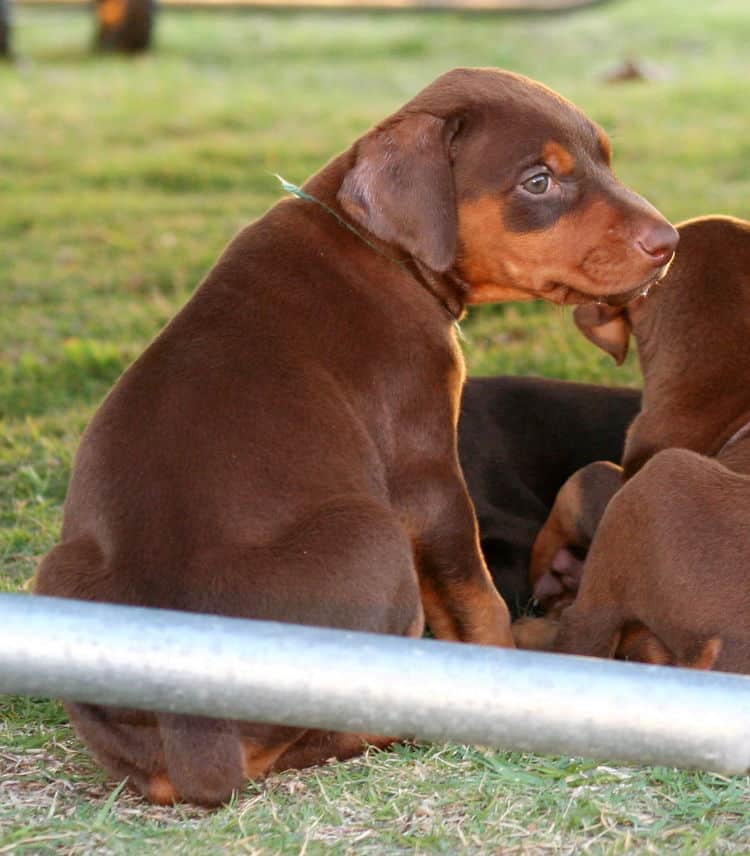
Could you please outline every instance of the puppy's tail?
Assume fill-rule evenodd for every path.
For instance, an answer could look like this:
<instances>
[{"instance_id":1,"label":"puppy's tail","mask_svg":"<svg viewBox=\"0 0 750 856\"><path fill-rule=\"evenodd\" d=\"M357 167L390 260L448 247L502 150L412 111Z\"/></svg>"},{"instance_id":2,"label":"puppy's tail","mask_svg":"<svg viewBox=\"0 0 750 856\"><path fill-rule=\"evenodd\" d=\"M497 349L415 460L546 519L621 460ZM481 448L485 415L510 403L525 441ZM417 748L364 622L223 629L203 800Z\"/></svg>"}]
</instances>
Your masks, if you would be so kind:
<instances>
[{"instance_id":1,"label":"puppy's tail","mask_svg":"<svg viewBox=\"0 0 750 856\"><path fill-rule=\"evenodd\" d=\"M169 802L181 800L210 807L221 805L229 801L234 793L240 791L244 783L243 764L238 724L234 721L176 714L159 714L159 724L167 776L154 782L152 800L156 802Z\"/></svg>"}]
</instances>

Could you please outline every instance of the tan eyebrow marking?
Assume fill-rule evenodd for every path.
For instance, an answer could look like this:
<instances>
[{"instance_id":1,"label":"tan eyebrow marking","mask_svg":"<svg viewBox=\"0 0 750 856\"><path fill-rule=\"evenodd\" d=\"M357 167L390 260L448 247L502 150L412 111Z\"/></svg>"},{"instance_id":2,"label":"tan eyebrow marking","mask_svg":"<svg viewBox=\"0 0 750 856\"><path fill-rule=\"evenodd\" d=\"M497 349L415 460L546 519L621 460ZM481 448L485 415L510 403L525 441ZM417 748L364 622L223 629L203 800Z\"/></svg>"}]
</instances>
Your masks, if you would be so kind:
<instances>
[{"instance_id":1,"label":"tan eyebrow marking","mask_svg":"<svg viewBox=\"0 0 750 856\"><path fill-rule=\"evenodd\" d=\"M577 162L571 152L560 144L554 141L550 141L545 144L542 153L543 159L557 175L570 175L574 170Z\"/></svg>"}]
</instances>

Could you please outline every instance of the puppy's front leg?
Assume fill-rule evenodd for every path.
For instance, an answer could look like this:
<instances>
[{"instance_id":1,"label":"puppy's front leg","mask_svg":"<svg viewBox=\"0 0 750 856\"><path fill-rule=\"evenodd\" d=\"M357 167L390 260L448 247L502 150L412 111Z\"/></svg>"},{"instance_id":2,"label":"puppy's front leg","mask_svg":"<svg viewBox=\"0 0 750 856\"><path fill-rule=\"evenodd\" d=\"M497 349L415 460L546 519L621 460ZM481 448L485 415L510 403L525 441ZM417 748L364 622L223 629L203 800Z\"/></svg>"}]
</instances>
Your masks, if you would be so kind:
<instances>
[{"instance_id":1,"label":"puppy's front leg","mask_svg":"<svg viewBox=\"0 0 750 856\"><path fill-rule=\"evenodd\" d=\"M476 518L462 477L457 469L441 478L430 480L426 495L422 493L422 505L418 513L421 523L414 535L415 558L423 605L428 625L437 638L506 647L515 647L511 632L509 610L494 585L481 555ZM422 481L422 492L427 485Z\"/></svg>"}]
</instances>

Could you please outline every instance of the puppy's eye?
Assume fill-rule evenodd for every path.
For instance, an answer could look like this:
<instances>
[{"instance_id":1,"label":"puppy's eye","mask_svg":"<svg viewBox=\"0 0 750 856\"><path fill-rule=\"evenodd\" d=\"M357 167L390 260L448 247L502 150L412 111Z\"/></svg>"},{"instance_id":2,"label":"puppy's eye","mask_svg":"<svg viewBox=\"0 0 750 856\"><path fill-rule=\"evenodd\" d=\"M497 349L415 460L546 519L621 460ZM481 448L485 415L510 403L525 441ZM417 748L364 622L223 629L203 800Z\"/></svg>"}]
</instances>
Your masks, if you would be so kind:
<instances>
[{"instance_id":1,"label":"puppy's eye","mask_svg":"<svg viewBox=\"0 0 750 856\"><path fill-rule=\"evenodd\" d=\"M550 175L545 172L540 172L523 181L520 185L529 193L536 195L541 195L548 192L552 185L552 180Z\"/></svg>"}]
</instances>

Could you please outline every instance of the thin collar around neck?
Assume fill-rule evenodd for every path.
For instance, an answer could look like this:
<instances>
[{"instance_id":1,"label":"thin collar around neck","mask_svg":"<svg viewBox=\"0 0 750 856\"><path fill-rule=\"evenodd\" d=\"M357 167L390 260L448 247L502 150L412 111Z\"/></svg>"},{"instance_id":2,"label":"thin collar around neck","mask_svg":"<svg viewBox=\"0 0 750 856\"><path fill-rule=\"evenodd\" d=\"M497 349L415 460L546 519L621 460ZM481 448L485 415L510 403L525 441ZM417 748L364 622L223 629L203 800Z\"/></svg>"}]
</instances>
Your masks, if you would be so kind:
<instances>
[{"instance_id":1,"label":"thin collar around neck","mask_svg":"<svg viewBox=\"0 0 750 856\"><path fill-rule=\"evenodd\" d=\"M383 251L329 205L308 193L298 186L286 180L280 174L274 174L285 192L299 199L313 203L319 206L342 226L348 230L377 254L407 271L443 306L453 322L457 325L464 314L468 284L449 273L438 275L414 257L396 258Z\"/></svg>"},{"instance_id":2,"label":"thin collar around neck","mask_svg":"<svg viewBox=\"0 0 750 856\"><path fill-rule=\"evenodd\" d=\"M715 456L717 456L726 451L750 435L750 418L748 418L739 429L734 432L723 444Z\"/></svg>"}]
</instances>

